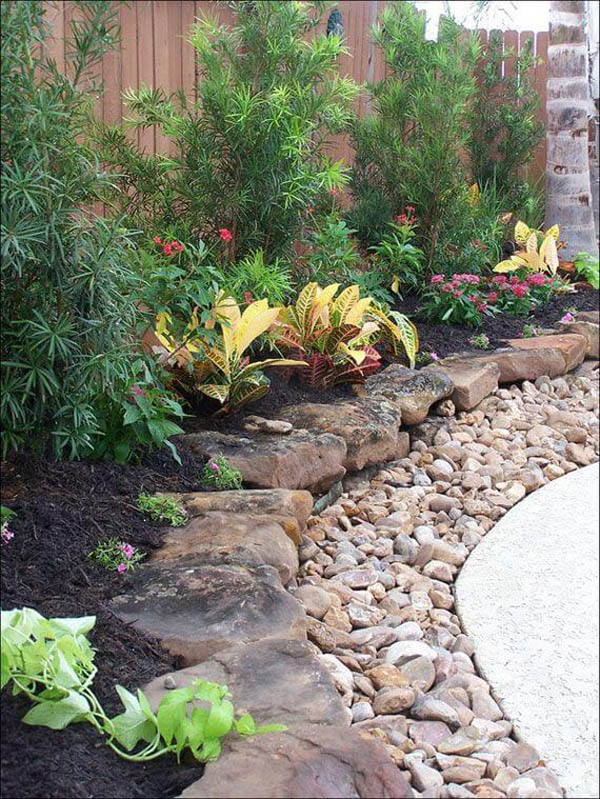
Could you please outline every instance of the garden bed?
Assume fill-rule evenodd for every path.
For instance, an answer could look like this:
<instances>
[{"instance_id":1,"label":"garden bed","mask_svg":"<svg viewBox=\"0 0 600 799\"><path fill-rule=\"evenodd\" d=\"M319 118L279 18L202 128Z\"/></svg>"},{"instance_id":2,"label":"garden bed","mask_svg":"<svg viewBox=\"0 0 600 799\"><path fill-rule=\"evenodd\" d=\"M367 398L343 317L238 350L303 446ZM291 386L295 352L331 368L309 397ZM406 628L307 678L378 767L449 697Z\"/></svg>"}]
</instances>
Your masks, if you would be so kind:
<instances>
[{"instance_id":1,"label":"garden bed","mask_svg":"<svg viewBox=\"0 0 600 799\"><path fill-rule=\"evenodd\" d=\"M182 442L178 447L183 462L180 468L166 450L146 456L140 465L120 466L110 462L92 463L60 463L24 457L5 467L1 501L18 513L10 522L15 537L2 549L2 593L4 610L28 605L46 616L97 616L97 623L89 638L98 651L96 658L98 672L94 685L98 697L109 714L120 712L120 704L113 686L118 683L133 691L158 674L170 671L177 662L158 645L118 620L107 608L107 603L123 583L123 576L103 569L86 558L98 541L115 536L147 551L160 545L162 537L161 525L148 520L135 506L139 492L203 490L198 478L203 461L187 452ZM32 797L42 795L46 797L173 797L202 774L203 766L178 766L173 758L163 758L143 764L126 762L108 749L90 725L75 725L59 732L42 727L27 726L20 721L30 704L4 690L2 697L2 797Z\"/></svg>"},{"instance_id":2,"label":"garden bed","mask_svg":"<svg viewBox=\"0 0 600 799\"><path fill-rule=\"evenodd\" d=\"M421 353L434 352L441 358L466 350L474 349L468 340L479 333L485 333L490 341L490 349L499 347L508 339L522 337L524 325L529 324L541 328L549 328L555 325L568 309L574 308L580 311L598 310L599 304L599 293L591 288L581 288L573 293L554 295L547 304L539 307L528 317L512 317L505 314L497 316L485 316L483 325L479 328L448 323L432 323L424 321L419 315L419 299L413 295L407 295L397 309L409 315L418 328Z\"/></svg>"}]
</instances>

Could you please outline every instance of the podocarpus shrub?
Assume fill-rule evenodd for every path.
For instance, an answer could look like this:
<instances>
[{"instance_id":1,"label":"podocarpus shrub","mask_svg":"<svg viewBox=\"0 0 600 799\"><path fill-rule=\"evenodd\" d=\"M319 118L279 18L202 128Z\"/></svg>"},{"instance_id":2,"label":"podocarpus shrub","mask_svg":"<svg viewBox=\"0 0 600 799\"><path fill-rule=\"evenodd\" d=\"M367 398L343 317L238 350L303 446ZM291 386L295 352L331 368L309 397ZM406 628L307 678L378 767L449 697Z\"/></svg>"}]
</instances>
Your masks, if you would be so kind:
<instances>
[{"instance_id":1,"label":"podocarpus shrub","mask_svg":"<svg viewBox=\"0 0 600 799\"><path fill-rule=\"evenodd\" d=\"M103 175L92 151L82 143L85 110L94 84L93 68L118 39L118 5L108 2L81 2L65 43L69 76L60 73L41 47L48 34L42 2L2 2L1 7L2 33L1 243L2 261L2 389L1 410L3 455L26 446L45 446L50 440L56 453L78 457L91 452L105 431L101 414L112 413L134 384L152 382L148 374L139 376L140 358L131 358L135 339L136 308L134 300L137 279L124 257L132 245L131 238L118 224L99 219L88 210L108 177Z\"/></svg>"},{"instance_id":2,"label":"podocarpus shrub","mask_svg":"<svg viewBox=\"0 0 600 799\"><path fill-rule=\"evenodd\" d=\"M324 4L258 0L231 4L236 20L231 26L218 25L205 18L193 26L187 37L194 48L201 79L197 87L197 100L191 102L181 93L168 96L160 89L141 88L127 92L128 105L138 127L154 126L170 139L174 155L150 157L130 143L121 128L96 128L96 134L103 157L121 177L115 180L120 189L117 200L133 221L159 225L159 231L180 220L200 231L207 244L223 247L230 262L262 250L266 264L289 252L306 219L305 212L323 193L345 183L342 163L330 163L321 147L330 135L349 125L351 102L358 89L352 80L337 75L337 59L344 50L340 37L315 32ZM122 189L136 187L129 196Z\"/></svg>"},{"instance_id":3,"label":"podocarpus shrub","mask_svg":"<svg viewBox=\"0 0 600 799\"><path fill-rule=\"evenodd\" d=\"M353 139L357 154L350 185L357 205L350 222L365 239L381 239L387 222L408 204L412 205L420 222L420 245L424 247L430 267L439 235L461 211L468 179L460 154L468 140L467 118L470 103L475 91L474 65L479 52L479 43L447 18L441 22L437 41L425 41L425 18L409 3L394 3L387 6L373 35L384 56L388 73L387 77L370 87L373 97L374 113L354 122Z\"/></svg>"}]
</instances>

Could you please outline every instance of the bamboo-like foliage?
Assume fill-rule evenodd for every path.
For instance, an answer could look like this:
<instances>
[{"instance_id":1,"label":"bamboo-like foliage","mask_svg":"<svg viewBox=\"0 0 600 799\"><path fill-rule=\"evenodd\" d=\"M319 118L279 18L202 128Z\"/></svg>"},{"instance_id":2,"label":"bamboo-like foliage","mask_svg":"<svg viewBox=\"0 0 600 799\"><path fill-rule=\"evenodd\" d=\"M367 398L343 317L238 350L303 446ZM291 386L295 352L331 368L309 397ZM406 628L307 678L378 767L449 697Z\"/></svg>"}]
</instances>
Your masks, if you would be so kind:
<instances>
[{"instance_id":1,"label":"bamboo-like foliage","mask_svg":"<svg viewBox=\"0 0 600 799\"><path fill-rule=\"evenodd\" d=\"M323 192L340 187L346 181L342 162L332 163L322 153L328 135L348 128L357 87L351 79L338 76L337 61L345 49L340 38L315 32L325 4L279 0L230 3L236 17L233 26L218 25L206 17L193 25L186 38L195 50L200 76L196 100L189 101L181 92L168 97L160 88L129 90L126 95L134 127L154 126L174 143L174 155L148 157L128 142L122 129L96 126L95 134L105 161L122 177L116 181L121 190L115 200L136 221L159 227L180 223L199 231L207 242L218 241L218 230L225 228L234 235L227 251L232 262L261 248L267 261L289 252L302 227L305 211Z\"/></svg>"},{"instance_id":2,"label":"bamboo-like foliage","mask_svg":"<svg viewBox=\"0 0 600 799\"><path fill-rule=\"evenodd\" d=\"M393 3L387 5L373 35L383 54L388 71L386 78L369 87L373 97L374 113L356 121L352 132L357 155L352 177L352 190L359 207L355 216L363 219L365 230L380 227L379 240L385 229L385 223L408 203L415 207L424 249L431 264L440 233L449 222L467 184L467 178L460 154L468 140L467 114L475 91L474 66L479 53L479 43L449 19L441 20L438 41L425 41L425 17L409 3Z\"/></svg>"}]
</instances>

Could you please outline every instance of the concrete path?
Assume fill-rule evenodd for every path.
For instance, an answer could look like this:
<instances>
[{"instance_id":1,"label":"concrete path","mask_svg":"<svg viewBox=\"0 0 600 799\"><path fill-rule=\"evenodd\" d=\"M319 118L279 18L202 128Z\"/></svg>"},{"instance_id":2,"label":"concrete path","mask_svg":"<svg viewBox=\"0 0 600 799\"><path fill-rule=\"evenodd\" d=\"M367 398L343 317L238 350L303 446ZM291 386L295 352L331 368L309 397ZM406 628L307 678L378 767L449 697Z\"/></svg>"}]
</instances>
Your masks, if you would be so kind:
<instances>
[{"instance_id":1,"label":"concrete path","mask_svg":"<svg viewBox=\"0 0 600 799\"><path fill-rule=\"evenodd\" d=\"M598 744L598 648L599 616L598 612L599 468L596 463L551 482L512 508L474 550L463 568L456 585L457 610L466 631L474 639L477 662L509 720L513 721L517 735L536 747L572 799L599 797Z\"/></svg>"}]
</instances>

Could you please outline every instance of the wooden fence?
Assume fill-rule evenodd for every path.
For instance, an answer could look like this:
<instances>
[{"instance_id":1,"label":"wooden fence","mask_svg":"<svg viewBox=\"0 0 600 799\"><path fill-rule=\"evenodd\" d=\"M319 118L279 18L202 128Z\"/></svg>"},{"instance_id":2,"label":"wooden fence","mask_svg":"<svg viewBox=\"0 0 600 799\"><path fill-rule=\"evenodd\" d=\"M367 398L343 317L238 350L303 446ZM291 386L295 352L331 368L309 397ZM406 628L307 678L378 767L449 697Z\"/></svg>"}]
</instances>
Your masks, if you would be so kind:
<instances>
[{"instance_id":1,"label":"wooden fence","mask_svg":"<svg viewBox=\"0 0 600 799\"><path fill-rule=\"evenodd\" d=\"M208 15L224 23L232 21L232 13L225 3L200 0L138 0L120 8L121 37L122 41L120 50L106 54L100 69L105 91L97 100L97 113L108 123L120 122L127 114L121 93L130 87L137 88L141 85L160 86L169 92L181 89L192 96L196 77L193 47L182 38L196 17ZM340 71L360 83L378 80L386 74L381 52L373 44L369 32L385 5L387 0L346 0L336 4L342 14L346 44L349 52L341 58ZM509 31L497 31L503 42L503 52L517 51L528 42L534 42L535 52L543 61L536 67L535 82L541 101L538 116L545 121L546 91L546 59L549 33ZM48 54L55 58L59 67L65 69L64 36L73 12L73 4L67 0L55 0L46 3L48 20L52 25L53 35L47 46ZM146 130L137 132L139 144L149 152L168 152L168 142L158 131ZM339 136L331 143L330 151L333 156L352 163L353 151L346 136ZM542 177L545 169L545 140L538 148L529 171L532 179ZM363 91L357 101L357 111L361 116L369 109L369 97ZM514 56L503 60L505 75L514 71ZM484 46L488 40L488 31L480 30L479 35Z\"/></svg>"}]
</instances>

